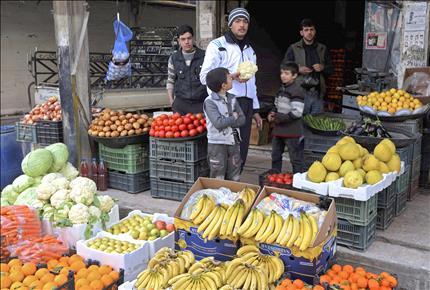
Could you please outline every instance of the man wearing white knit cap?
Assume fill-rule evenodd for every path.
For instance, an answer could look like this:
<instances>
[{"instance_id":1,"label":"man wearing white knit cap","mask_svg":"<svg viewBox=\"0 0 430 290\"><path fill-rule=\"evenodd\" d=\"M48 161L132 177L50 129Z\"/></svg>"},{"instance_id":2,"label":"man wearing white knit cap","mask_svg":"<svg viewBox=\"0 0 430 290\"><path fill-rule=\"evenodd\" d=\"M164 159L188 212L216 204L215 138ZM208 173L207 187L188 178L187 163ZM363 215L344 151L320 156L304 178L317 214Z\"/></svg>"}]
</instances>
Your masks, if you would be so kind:
<instances>
[{"instance_id":1,"label":"man wearing white knit cap","mask_svg":"<svg viewBox=\"0 0 430 290\"><path fill-rule=\"evenodd\" d=\"M211 41L208 46L200 74L200 80L202 84L206 85L206 76L208 72L217 67L223 67L229 70L233 78L233 88L228 92L236 96L238 102L246 118L246 122L240 129L241 142L240 147L242 163L242 170L247 158L251 129L252 119L255 119L258 127L261 128L262 124L262 120L258 112L260 107L257 94L255 75L248 80L243 80L239 78L238 68L240 63L247 61L257 64L255 51L250 45L247 35L250 20L250 16L247 10L239 7L232 10L229 15L228 20L228 25L230 29L222 36Z\"/></svg>"}]
</instances>

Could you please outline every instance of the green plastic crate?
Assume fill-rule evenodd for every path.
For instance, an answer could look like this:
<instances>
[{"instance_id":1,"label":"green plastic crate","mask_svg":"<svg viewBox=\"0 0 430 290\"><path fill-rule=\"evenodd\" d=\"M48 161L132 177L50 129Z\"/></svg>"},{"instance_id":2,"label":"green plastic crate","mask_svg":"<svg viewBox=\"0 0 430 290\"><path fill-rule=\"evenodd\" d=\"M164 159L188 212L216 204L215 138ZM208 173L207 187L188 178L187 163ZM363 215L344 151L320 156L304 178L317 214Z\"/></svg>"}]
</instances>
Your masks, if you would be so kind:
<instances>
[{"instance_id":1,"label":"green plastic crate","mask_svg":"<svg viewBox=\"0 0 430 290\"><path fill-rule=\"evenodd\" d=\"M147 143L143 144L138 144L128 145L123 148L111 148L99 143L99 158L103 160L106 164L107 168L111 170L116 170L124 173L131 174L140 173L149 170L149 151Z\"/></svg>"},{"instance_id":2,"label":"green plastic crate","mask_svg":"<svg viewBox=\"0 0 430 290\"><path fill-rule=\"evenodd\" d=\"M378 200L377 205L378 209L381 208L386 208L395 200L396 190L396 184L394 181L392 184L378 193Z\"/></svg>"},{"instance_id":3,"label":"green plastic crate","mask_svg":"<svg viewBox=\"0 0 430 290\"><path fill-rule=\"evenodd\" d=\"M396 194L395 205L395 215L396 217L400 215L406 208L409 191L409 189L408 189L403 192L399 193Z\"/></svg>"},{"instance_id":4,"label":"green plastic crate","mask_svg":"<svg viewBox=\"0 0 430 290\"><path fill-rule=\"evenodd\" d=\"M380 230L386 230L390 225L394 219L395 215L395 208L396 204L395 199L391 201L391 203L385 208L378 208L377 211L377 223L376 228Z\"/></svg>"},{"instance_id":5,"label":"green plastic crate","mask_svg":"<svg viewBox=\"0 0 430 290\"><path fill-rule=\"evenodd\" d=\"M407 165L403 174L398 177L395 181L396 187L396 193L398 194L404 192L409 189L411 172L411 166L409 165Z\"/></svg>"},{"instance_id":6,"label":"green plastic crate","mask_svg":"<svg viewBox=\"0 0 430 290\"><path fill-rule=\"evenodd\" d=\"M366 225L371 221L377 216L377 209L378 195L376 194L367 201L359 201L352 199L347 198L335 197L336 211L338 217L347 221L353 224L362 226Z\"/></svg>"},{"instance_id":7,"label":"green plastic crate","mask_svg":"<svg viewBox=\"0 0 430 290\"><path fill-rule=\"evenodd\" d=\"M413 176L415 177L411 179L409 192L408 193L408 201L410 201L414 199L418 193L419 187L419 175L417 176Z\"/></svg>"},{"instance_id":8,"label":"green plastic crate","mask_svg":"<svg viewBox=\"0 0 430 290\"><path fill-rule=\"evenodd\" d=\"M419 155L412 161L411 170L411 179L419 177L420 173L421 161L421 155Z\"/></svg>"},{"instance_id":9,"label":"green plastic crate","mask_svg":"<svg viewBox=\"0 0 430 290\"><path fill-rule=\"evenodd\" d=\"M337 244L354 250L364 251L372 244L375 238L376 234L376 222L377 218L376 216L367 224L362 226L350 223L349 221L339 218L338 219L337 240Z\"/></svg>"}]
</instances>

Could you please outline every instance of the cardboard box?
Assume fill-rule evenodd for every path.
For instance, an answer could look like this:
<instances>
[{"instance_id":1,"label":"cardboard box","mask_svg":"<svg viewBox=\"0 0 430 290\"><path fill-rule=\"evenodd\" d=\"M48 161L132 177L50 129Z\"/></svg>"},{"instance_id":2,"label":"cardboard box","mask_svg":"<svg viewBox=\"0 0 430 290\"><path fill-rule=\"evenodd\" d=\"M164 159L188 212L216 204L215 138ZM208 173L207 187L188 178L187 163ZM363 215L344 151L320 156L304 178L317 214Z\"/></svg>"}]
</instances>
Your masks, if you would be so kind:
<instances>
[{"instance_id":1,"label":"cardboard box","mask_svg":"<svg viewBox=\"0 0 430 290\"><path fill-rule=\"evenodd\" d=\"M180 218L184 206L192 195L196 192L203 189L212 188L217 189L221 187L229 188L232 192L237 192L246 187L253 189L258 195L260 188L259 186L245 183L209 178L199 177L195 182L181 202L174 216L174 221L176 229L175 234L175 250L191 250L198 260L210 256L214 256L216 260L223 261L228 261L233 259L239 247L239 241L237 240L222 239L218 238L210 241L203 239L201 235L197 232L197 228L191 221ZM244 220L245 220L250 210L245 214Z\"/></svg>"},{"instance_id":2,"label":"cardboard box","mask_svg":"<svg viewBox=\"0 0 430 290\"><path fill-rule=\"evenodd\" d=\"M402 89L407 91L420 100L424 104L430 104L430 97L427 93L429 89L428 86L430 86L430 67L416 67L406 68L404 74L403 81L403 85ZM415 81L410 78L415 77L413 76L418 77Z\"/></svg>"},{"instance_id":3,"label":"cardboard box","mask_svg":"<svg viewBox=\"0 0 430 290\"><path fill-rule=\"evenodd\" d=\"M253 145L264 145L269 143L269 124L267 120L263 120L263 125L261 130L258 129L255 121L253 118L252 123L251 129L250 144Z\"/></svg>"},{"instance_id":4,"label":"cardboard box","mask_svg":"<svg viewBox=\"0 0 430 290\"><path fill-rule=\"evenodd\" d=\"M322 273L328 269L329 262L334 256L336 252L336 245L337 219L334 199L317 195L285 189L281 189L273 187L264 187L254 203L254 207L263 199L267 196L273 193L282 194L297 199L317 204L321 198L330 199L331 201L326 217L312 245L302 253L295 246L291 249L275 244L258 243L252 240L242 240L242 243L247 244L251 243L258 244L259 248L262 253L277 256L283 261L285 268L285 272L289 272L294 280L298 278L308 283L312 283L314 276Z\"/></svg>"}]
</instances>

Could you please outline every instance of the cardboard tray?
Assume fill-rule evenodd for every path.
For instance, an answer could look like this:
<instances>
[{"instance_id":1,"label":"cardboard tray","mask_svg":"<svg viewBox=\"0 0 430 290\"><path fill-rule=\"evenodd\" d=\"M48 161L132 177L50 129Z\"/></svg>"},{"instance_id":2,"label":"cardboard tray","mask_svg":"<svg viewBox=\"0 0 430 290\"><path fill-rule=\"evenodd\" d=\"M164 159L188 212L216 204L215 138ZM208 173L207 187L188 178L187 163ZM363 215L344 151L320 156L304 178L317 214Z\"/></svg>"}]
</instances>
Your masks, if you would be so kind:
<instances>
[{"instance_id":1,"label":"cardboard tray","mask_svg":"<svg viewBox=\"0 0 430 290\"><path fill-rule=\"evenodd\" d=\"M307 172L303 172L305 173L298 173L294 174L293 179L293 187L299 189L313 192L320 195L327 196L329 193L329 184L335 182L335 181L316 183L311 181L307 179Z\"/></svg>"}]
</instances>

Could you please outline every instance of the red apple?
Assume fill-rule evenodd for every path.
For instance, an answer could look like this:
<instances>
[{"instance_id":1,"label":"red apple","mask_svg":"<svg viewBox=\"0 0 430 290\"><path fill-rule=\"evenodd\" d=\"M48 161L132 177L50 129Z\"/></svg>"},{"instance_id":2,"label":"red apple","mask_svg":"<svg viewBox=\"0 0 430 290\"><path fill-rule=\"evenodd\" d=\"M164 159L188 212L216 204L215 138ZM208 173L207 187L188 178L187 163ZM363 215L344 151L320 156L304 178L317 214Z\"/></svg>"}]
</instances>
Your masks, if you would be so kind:
<instances>
[{"instance_id":1,"label":"red apple","mask_svg":"<svg viewBox=\"0 0 430 290\"><path fill-rule=\"evenodd\" d=\"M175 228L174 224L167 224L166 226L166 230L169 232L172 232L176 229Z\"/></svg>"},{"instance_id":2,"label":"red apple","mask_svg":"<svg viewBox=\"0 0 430 290\"><path fill-rule=\"evenodd\" d=\"M155 225L158 230L162 230L166 229L166 223L163 221L157 221L156 220Z\"/></svg>"}]
</instances>

